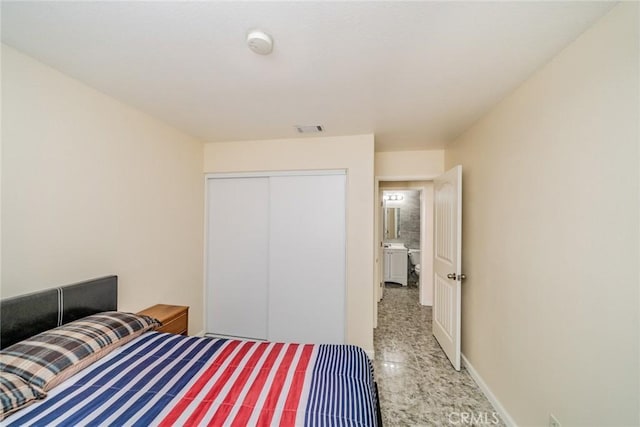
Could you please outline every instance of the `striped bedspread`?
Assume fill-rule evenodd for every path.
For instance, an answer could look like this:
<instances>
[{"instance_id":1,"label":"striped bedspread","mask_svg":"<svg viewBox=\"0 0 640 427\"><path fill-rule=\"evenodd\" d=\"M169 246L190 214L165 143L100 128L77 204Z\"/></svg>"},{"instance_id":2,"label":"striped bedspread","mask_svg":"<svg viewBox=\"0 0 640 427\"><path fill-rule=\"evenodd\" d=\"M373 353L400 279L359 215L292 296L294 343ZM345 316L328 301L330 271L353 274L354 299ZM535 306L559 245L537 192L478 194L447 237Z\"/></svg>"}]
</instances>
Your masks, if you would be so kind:
<instances>
[{"instance_id":1,"label":"striped bedspread","mask_svg":"<svg viewBox=\"0 0 640 427\"><path fill-rule=\"evenodd\" d=\"M354 346L285 344L189 337L153 332L147 332L50 391L47 398L7 418L3 423L9 426L36 425L70 425L194 426L198 425L229 426L376 426L375 390L370 362L362 350Z\"/></svg>"}]
</instances>

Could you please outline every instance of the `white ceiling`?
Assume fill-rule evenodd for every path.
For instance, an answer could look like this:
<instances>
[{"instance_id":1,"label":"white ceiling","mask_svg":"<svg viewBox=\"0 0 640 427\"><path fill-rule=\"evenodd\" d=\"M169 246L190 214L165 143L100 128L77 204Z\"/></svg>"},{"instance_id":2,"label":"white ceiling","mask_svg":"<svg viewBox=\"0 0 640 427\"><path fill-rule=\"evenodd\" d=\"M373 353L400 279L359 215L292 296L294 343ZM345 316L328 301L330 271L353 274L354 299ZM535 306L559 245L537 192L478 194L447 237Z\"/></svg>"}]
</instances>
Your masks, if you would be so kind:
<instances>
[{"instance_id":1,"label":"white ceiling","mask_svg":"<svg viewBox=\"0 0 640 427\"><path fill-rule=\"evenodd\" d=\"M615 5L611 2L207 2L2 2L2 41L102 91L209 142L297 137L293 125L322 124L328 135L375 133L376 151L440 148L470 125ZM250 52L245 43L247 30L261 28L274 37L274 52L267 57Z\"/></svg>"}]
</instances>

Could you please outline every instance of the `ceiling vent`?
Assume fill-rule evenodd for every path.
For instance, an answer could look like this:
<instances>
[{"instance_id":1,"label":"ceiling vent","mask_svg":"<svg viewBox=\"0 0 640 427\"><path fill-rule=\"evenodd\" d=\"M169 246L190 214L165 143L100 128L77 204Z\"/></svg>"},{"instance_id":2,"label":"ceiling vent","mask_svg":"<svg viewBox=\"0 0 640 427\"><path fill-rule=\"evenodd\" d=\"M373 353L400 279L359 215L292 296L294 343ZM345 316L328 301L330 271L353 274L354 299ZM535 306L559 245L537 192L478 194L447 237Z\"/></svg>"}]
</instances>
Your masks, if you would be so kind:
<instances>
[{"instance_id":1,"label":"ceiling vent","mask_svg":"<svg viewBox=\"0 0 640 427\"><path fill-rule=\"evenodd\" d=\"M311 133L319 133L324 132L323 126L319 125L309 125L301 126L297 125L295 127L298 133L302 133L306 134Z\"/></svg>"}]
</instances>

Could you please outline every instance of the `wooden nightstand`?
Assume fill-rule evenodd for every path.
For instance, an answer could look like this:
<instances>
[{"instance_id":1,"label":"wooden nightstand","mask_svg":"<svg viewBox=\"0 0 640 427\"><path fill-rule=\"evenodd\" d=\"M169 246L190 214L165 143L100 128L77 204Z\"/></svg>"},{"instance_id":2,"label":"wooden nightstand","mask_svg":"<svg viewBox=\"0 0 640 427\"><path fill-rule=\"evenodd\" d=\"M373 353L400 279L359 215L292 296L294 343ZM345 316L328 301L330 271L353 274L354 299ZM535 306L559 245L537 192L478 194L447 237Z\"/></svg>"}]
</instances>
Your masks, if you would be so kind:
<instances>
[{"instance_id":1,"label":"wooden nightstand","mask_svg":"<svg viewBox=\"0 0 640 427\"><path fill-rule=\"evenodd\" d=\"M172 305L158 304L137 313L152 317L160 321L163 325L156 331L175 334L188 335L188 306L180 306Z\"/></svg>"}]
</instances>

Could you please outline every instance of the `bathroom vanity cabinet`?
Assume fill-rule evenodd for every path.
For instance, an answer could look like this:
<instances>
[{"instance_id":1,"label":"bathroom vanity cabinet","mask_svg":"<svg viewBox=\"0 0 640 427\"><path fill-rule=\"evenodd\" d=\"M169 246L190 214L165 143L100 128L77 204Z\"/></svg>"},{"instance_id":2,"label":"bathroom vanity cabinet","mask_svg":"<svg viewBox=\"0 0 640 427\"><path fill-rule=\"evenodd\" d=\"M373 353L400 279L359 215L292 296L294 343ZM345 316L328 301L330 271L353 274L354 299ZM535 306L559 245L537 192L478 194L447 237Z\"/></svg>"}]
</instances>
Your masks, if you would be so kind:
<instances>
[{"instance_id":1,"label":"bathroom vanity cabinet","mask_svg":"<svg viewBox=\"0 0 640 427\"><path fill-rule=\"evenodd\" d=\"M408 253L406 248L384 248L384 281L398 283L404 286L407 286L407 265Z\"/></svg>"}]
</instances>

